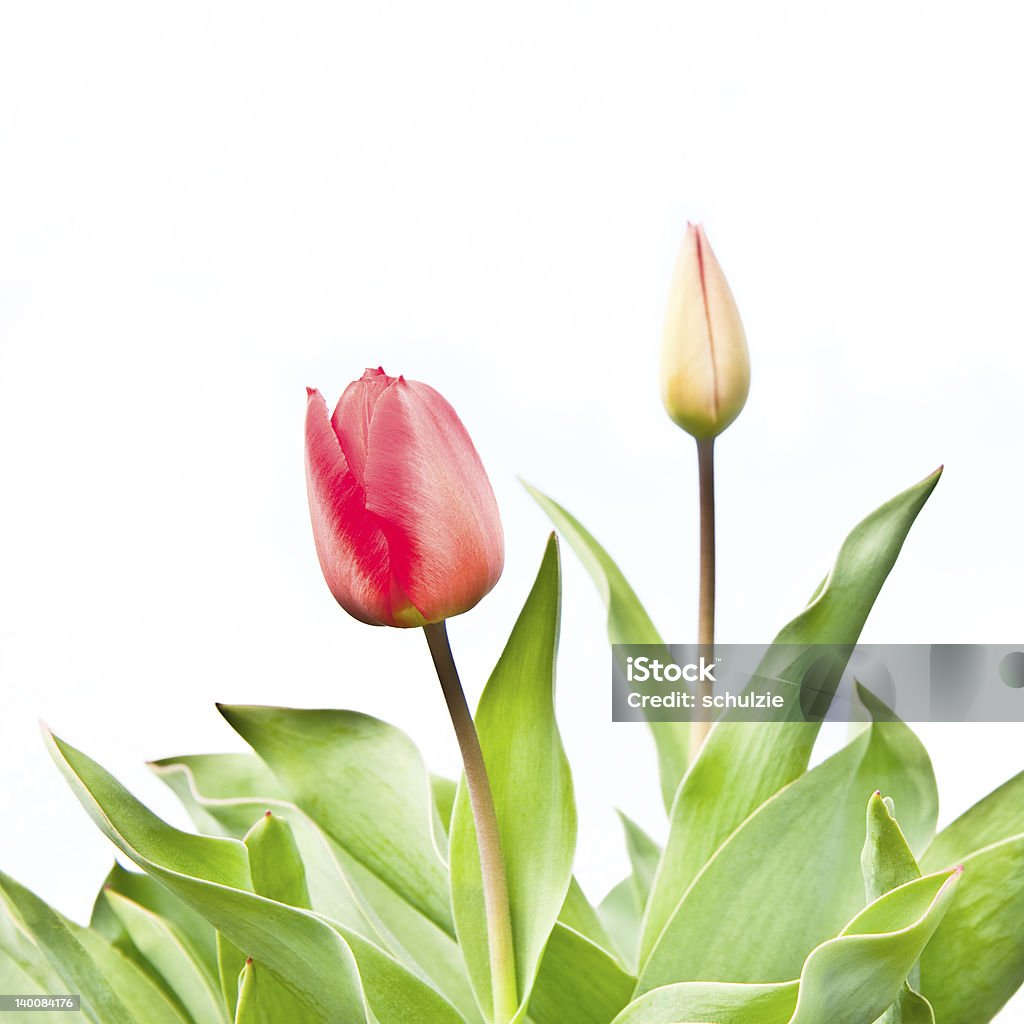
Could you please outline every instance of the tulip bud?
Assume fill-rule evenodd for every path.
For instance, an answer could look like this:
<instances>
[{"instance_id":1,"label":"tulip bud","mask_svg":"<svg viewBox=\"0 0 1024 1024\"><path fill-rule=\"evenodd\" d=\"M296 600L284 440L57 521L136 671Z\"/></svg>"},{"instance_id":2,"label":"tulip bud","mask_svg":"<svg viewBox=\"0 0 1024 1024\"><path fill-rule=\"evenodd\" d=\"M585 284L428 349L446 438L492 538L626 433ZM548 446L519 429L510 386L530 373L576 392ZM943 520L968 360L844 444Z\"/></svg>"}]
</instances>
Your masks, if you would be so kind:
<instances>
[{"instance_id":1,"label":"tulip bud","mask_svg":"<svg viewBox=\"0 0 1024 1024\"><path fill-rule=\"evenodd\" d=\"M724 275L701 226L688 224L671 283L663 340L661 364L661 389L664 405L670 416L678 425L698 439L712 439L726 429L743 409L749 390L750 369L746 338L736 305Z\"/></svg>"},{"instance_id":2,"label":"tulip bud","mask_svg":"<svg viewBox=\"0 0 1024 1024\"><path fill-rule=\"evenodd\" d=\"M369 624L407 627L422 626L468 610L493 588L503 570L503 534L496 500L475 447L454 410L440 394L426 384L388 376L378 367L347 387L331 417L319 391L308 389L305 444L307 487L314 538L322 572L335 599L354 617Z\"/></svg>"}]
</instances>

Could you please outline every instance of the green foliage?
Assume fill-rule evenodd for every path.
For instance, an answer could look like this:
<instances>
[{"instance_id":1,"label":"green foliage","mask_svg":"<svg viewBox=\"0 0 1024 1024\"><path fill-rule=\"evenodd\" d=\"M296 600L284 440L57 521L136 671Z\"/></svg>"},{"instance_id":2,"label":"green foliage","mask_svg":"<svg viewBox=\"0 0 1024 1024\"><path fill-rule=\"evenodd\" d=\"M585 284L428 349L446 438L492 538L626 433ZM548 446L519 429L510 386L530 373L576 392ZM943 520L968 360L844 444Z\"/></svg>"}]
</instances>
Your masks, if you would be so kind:
<instances>
[{"instance_id":1,"label":"green foliage","mask_svg":"<svg viewBox=\"0 0 1024 1024\"><path fill-rule=\"evenodd\" d=\"M623 574L604 548L567 510L533 487L524 483L525 487L551 519L554 525L576 553L597 587L607 609L607 632L610 644L663 644L662 640L653 622ZM670 807L679 783L687 769L689 748L689 728L685 723L663 722L649 722L649 727L657 748L662 795L666 810Z\"/></svg>"},{"instance_id":2,"label":"green foliage","mask_svg":"<svg viewBox=\"0 0 1024 1024\"><path fill-rule=\"evenodd\" d=\"M39 958L48 960L50 969L59 981L53 992L79 993L92 1020L106 1024L133 1024L140 1019L155 1024L183 1024L187 1019L154 980L111 942L94 930L81 927L51 908L35 895L7 876L0 874L0 900L18 932L30 939L38 950Z\"/></svg>"},{"instance_id":3,"label":"green foliage","mask_svg":"<svg viewBox=\"0 0 1024 1024\"><path fill-rule=\"evenodd\" d=\"M647 908L642 937L641 963L645 962L690 884L719 847L757 808L805 771L819 727L815 722L787 721L746 722L725 720L715 726L691 771L684 778L672 808L668 842ZM804 671L799 651L815 643L855 645L874 600L892 568L913 523L937 482L936 474L895 497L858 524L843 543L833 569L811 604L781 631L759 670L765 677L799 682ZM780 716L794 714L788 701Z\"/></svg>"},{"instance_id":4,"label":"green foliage","mask_svg":"<svg viewBox=\"0 0 1024 1024\"><path fill-rule=\"evenodd\" d=\"M382 721L353 712L309 711L254 707L220 707L221 713L263 760L298 807L350 855L441 928L452 930L445 865L436 840L441 827L432 798L430 777L415 746L403 733ZM335 784L323 785L328 778Z\"/></svg>"},{"instance_id":5,"label":"green foliage","mask_svg":"<svg viewBox=\"0 0 1024 1024\"><path fill-rule=\"evenodd\" d=\"M934 871L936 865L963 864L964 876L962 890L948 918L921 959L921 990L935 1009L936 1019L943 1024L968 1024L989 1020L1024 982L1024 952L1021 947L1024 912L1024 778L1019 774L972 808L937 837L922 859L923 868Z\"/></svg>"},{"instance_id":6,"label":"green foliage","mask_svg":"<svg viewBox=\"0 0 1024 1024\"><path fill-rule=\"evenodd\" d=\"M714 1020L722 1024L732 1021L743 1024L870 1024L893 1002L914 964L950 905L960 872L941 872L911 883L871 903L834 938L821 944L807 957L798 980L773 985L694 982L665 985L634 1001L617 1019L615 1024L674 1024Z\"/></svg>"},{"instance_id":7,"label":"green foliage","mask_svg":"<svg viewBox=\"0 0 1024 1024\"><path fill-rule=\"evenodd\" d=\"M586 937L560 923L555 926L545 951L529 1006L529 1017L537 1024L587 1024L594 1021L610 1021L629 1001L635 985L635 978L620 966L611 955Z\"/></svg>"},{"instance_id":8,"label":"green foliage","mask_svg":"<svg viewBox=\"0 0 1024 1024\"><path fill-rule=\"evenodd\" d=\"M569 890L576 835L576 813L570 771L555 722L554 679L560 612L560 575L557 543L552 536L535 583L503 653L482 694L475 720L491 781L508 884L517 982L522 1006L528 1002L539 961ZM492 1001L487 952L488 946L476 832L465 786L459 786L451 827L451 892L458 935L480 1006L489 1007Z\"/></svg>"},{"instance_id":9,"label":"green foliage","mask_svg":"<svg viewBox=\"0 0 1024 1024\"><path fill-rule=\"evenodd\" d=\"M864 835L864 807L872 791L880 784L917 813L932 816L935 810L933 782L929 758L909 728L899 722L875 723L849 745L765 802L723 843L689 887L652 950L640 975L640 992L675 981L713 979L732 982L776 982L795 977L812 949L836 934L864 903L860 858ZM730 914L722 915L721 893L730 893Z\"/></svg>"},{"instance_id":10,"label":"green foliage","mask_svg":"<svg viewBox=\"0 0 1024 1024\"><path fill-rule=\"evenodd\" d=\"M867 899L874 900L921 877L920 869L894 815L894 801L889 797L883 798L877 790L869 800L868 807L865 843L861 858L862 872ZM934 1024L934 1014L928 1001L910 986L919 983L919 971L915 966L904 982L894 1002L878 1020L878 1024Z\"/></svg>"},{"instance_id":11,"label":"green foliage","mask_svg":"<svg viewBox=\"0 0 1024 1024\"><path fill-rule=\"evenodd\" d=\"M937 796L929 758L913 732L865 694L874 721L827 761L807 769L818 726L786 716L762 724L722 720L688 771L686 727L653 727L668 825L665 849L622 814L628 875L595 908L573 876L576 818L572 779L555 718L554 687L560 608L559 552L552 541L512 634L483 692L475 719L491 782L508 880L520 1007L515 1021L536 1024L986 1024L1024 980L1024 774L1003 786L936 837ZM430 775L410 737L384 722L350 711L225 706L220 711L253 752L169 758L151 766L184 804L197 831L181 832L157 818L97 763L56 736L47 738L54 759L82 804L130 867L115 864L98 895L88 928L69 920L12 879L0 874L0 991L82 993L84 1020L101 1024L491 1024L490 975L476 834L464 782ZM766 675L798 681L805 653L817 642L852 646L936 479L932 476L884 505L853 530L812 603L781 631L763 667ZM604 549L560 505L532 492L590 571L608 608L608 636L615 642L661 642L648 615Z\"/></svg>"}]
</instances>

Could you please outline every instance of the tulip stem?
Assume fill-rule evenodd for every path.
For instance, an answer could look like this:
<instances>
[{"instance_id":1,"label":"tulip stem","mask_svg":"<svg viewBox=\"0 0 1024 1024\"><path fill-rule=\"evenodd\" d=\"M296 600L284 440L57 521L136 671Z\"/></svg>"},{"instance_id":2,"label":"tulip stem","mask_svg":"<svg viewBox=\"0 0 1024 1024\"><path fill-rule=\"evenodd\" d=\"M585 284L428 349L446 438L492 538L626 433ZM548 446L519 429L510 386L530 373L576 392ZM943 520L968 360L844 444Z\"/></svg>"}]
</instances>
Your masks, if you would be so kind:
<instances>
[{"instance_id":1,"label":"tulip stem","mask_svg":"<svg viewBox=\"0 0 1024 1024\"><path fill-rule=\"evenodd\" d=\"M458 741L464 765L466 784L475 826L481 869L490 961L495 1024L506 1024L517 1014L518 997L508 888L493 797L477 731L458 674L444 620L423 627Z\"/></svg>"},{"instance_id":2,"label":"tulip stem","mask_svg":"<svg viewBox=\"0 0 1024 1024\"><path fill-rule=\"evenodd\" d=\"M716 569L715 553L714 437L697 440L700 520L700 574L698 640L700 657L710 663L714 657ZM691 723L689 756L691 763L695 760L711 728L710 718L700 710ZM711 684L703 679L698 685L698 702L711 693Z\"/></svg>"}]
</instances>

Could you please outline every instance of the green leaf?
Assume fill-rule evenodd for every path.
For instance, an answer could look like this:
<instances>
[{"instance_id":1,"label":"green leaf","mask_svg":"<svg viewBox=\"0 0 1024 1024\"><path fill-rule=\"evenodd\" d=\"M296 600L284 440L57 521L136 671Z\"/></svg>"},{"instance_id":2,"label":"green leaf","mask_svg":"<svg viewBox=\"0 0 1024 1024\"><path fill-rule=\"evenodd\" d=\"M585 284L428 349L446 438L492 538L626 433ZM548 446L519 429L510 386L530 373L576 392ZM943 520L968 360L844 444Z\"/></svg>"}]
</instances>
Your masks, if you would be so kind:
<instances>
[{"instance_id":1,"label":"green leaf","mask_svg":"<svg viewBox=\"0 0 1024 1024\"><path fill-rule=\"evenodd\" d=\"M60 986L60 980L47 959L16 919L16 912L8 906L7 900L0 898L0 964L6 969L16 969L19 977L31 979L33 988L24 991L34 991L37 985L40 992L57 991L53 986ZM0 992L8 993L20 990L3 988Z\"/></svg>"},{"instance_id":2,"label":"green leaf","mask_svg":"<svg viewBox=\"0 0 1024 1024\"><path fill-rule=\"evenodd\" d=\"M345 870L353 885L361 906L371 923L373 935L360 928L356 930L379 944L415 974L428 981L444 995L470 1024L482 1021L467 975L462 955L454 940L387 887L374 875L354 861L346 860L341 852Z\"/></svg>"},{"instance_id":3,"label":"green leaf","mask_svg":"<svg viewBox=\"0 0 1024 1024\"><path fill-rule=\"evenodd\" d=\"M268 972L249 959L244 965L240 975L238 987L237 1008L233 1024L316 1024L321 1019L314 1015Z\"/></svg>"},{"instance_id":4,"label":"green leaf","mask_svg":"<svg viewBox=\"0 0 1024 1024\"><path fill-rule=\"evenodd\" d=\"M1024 833L1024 772L1021 772L978 802L935 837L922 859L922 866L932 871L958 864L967 856L983 848Z\"/></svg>"},{"instance_id":5,"label":"green leaf","mask_svg":"<svg viewBox=\"0 0 1024 1024\"><path fill-rule=\"evenodd\" d=\"M0 873L0 900L21 931L31 936L35 944L48 958L52 967L63 983L63 991L80 994L85 1015L97 1024L136 1024L139 1020L151 1024L187 1024L187 1020L143 971L99 934L76 924L51 908L37 896L5 874Z\"/></svg>"},{"instance_id":6,"label":"green leaf","mask_svg":"<svg viewBox=\"0 0 1024 1024\"><path fill-rule=\"evenodd\" d=\"M921 861L926 871L963 863L965 872L958 899L921 960L921 989L932 1005L941 1024L981 1024L992 1019L1024 981L1024 959L1020 954L1024 916L1024 773L1019 774L984 798L937 836Z\"/></svg>"},{"instance_id":7,"label":"green leaf","mask_svg":"<svg viewBox=\"0 0 1024 1024\"><path fill-rule=\"evenodd\" d=\"M418 750L404 733L383 721L352 711L312 710L217 705L225 718L272 770L291 800L352 856L443 929L452 929L445 865L437 845L437 836L444 833L434 806L430 780Z\"/></svg>"},{"instance_id":8,"label":"green leaf","mask_svg":"<svg viewBox=\"0 0 1024 1024\"><path fill-rule=\"evenodd\" d=\"M610 1021L629 1001L636 979L626 972L601 948L574 930L558 923L553 931L543 956L529 1005L529 1015L534 1024L592 1024Z\"/></svg>"},{"instance_id":9,"label":"green leaf","mask_svg":"<svg viewBox=\"0 0 1024 1024\"><path fill-rule=\"evenodd\" d=\"M560 577L557 541L551 536L536 581L481 697L475 719L493 795L508 884L517 982L521 1005L527 1003L541 955L566 897L572 873L577 821L571 774L555 720L554 677L560 614ZM471 981L481 1007L492 1006L487 934L476 832L463 779L456 799L450 838L452 901L457 931Z\"/></svg>"},{"instance_id":10,"label":"green leaf","mask_svg":"<svg viewBox=\"0 0 1024 1024\"><path fill-rule=\"evenodd\" d=\"M816 949L808 959L801 976L799 1000L791 1024L870 1024L894 1001L913 967L952 903L960 871L936 873L904 885L875 901L857 916L839 937Z\"/></svg>"},{"instance_id":11,"label":"green leaf","mask_svg":"<svg viewBox=\"0 0 1024 1024\"><path fill-rule=\"evenodd\" d=\"M943 872L911 882L885 895L857 915L839 936L818 946L805 961L799 981L774 985L686 982L657 988L635 1000L616 1018L614 1024L676 1024L706 1021L728 1024L871 1024L894 1001L911 969L950 906L960 872Z\"/></svg>"},{"instance_id":12,"label":"green leaf","mask_svg":"<svg viewBox=\"0 0 1024 1024\"><path fill-rule=\"evenodd\" d=\"M935 1024L935 1018L933 1010L929 1002L905 982L892 1006L877 1020L874 1024Z\"/></svg>"},{"instance_id":13,"label":"green leaf","mask_svg":"<svg viewBox=\"0 0 1024 1024\"><path fill-rule=\"evenodd\" d=\"M876 791L868 801L865 844L861 856L861 866L867 900L872 901L888 892L921 876L921 871L895 816L895 803L890 797L883 798L880 791Z\"/></svg>"},{"instance_id":14,"label":"green leaf","mask_svg":"<svg viewBox=\"0 0 1024 1024\"><path fill-rule=\"evenodd\" d=\"M248 753L186 755L149 762L149 767L178 797L202 833L242 838L254 821L250 801L237 802L239 797L258 798L269 806L288 801L288 796L272 772L257 755Z\"/></svg>"},{"instance_id":15,"label":"green leaf","mask_svg":"<svg viewBox=\"0 0 1024 1024\"><path fill-rule=\"evenodd\" d=\"M669 837L648 905L642 941L642 963L646 959L692 880L727 837L760 805L805 771L819 727L817 722L789 721L745 722L726 719L715 725L693 766L680 787L671 812ZM886 503L855 527L843 544L830 575L811 604L780 632L758 671L764 677L800 682L804 667L793 651L815 644L855 645L874 600L897 558L909 530L938 481L938 472ZM779 714L793 715L792 701Z\"/></svg>"},{"instance_id":16,"label":"green leaf","mask_svg":"<svg viewBox=\"0 0 1024 1024\"><path fill-rule=\"evenodd\" d=\"M317 912L372 936L372 928L355 893L349 875L339 862L345 855L305 814L286 798L272 774L255 754L198 755L167 759L151 765L156 774L176 793L198 829L208 833L242 840L255 820L269 809L290 824L303 861L312 907Z\"/></svg>"},{"instance_id":17,"label":"green leaf","mask_svg":"<svg viewBox=\"0 0 1024 1024\"><path fill-rule=\"evenodd\" d=\"M27 974L20 965L5 957L2 945L0 947L0 993L33 996L39 995L66 994L63 990L64 986L59 980L52 986L40 986L36 981L34 975ZM67 1011L32 1010L32 1024L67 1024Z\"/></svg>"},{"instance_id":18,"label":"green leaf","mask_svg":"<svg viewBox=\"0 0 1024 1024\"><path fill-rule=\"evenodd\" d=\"M426 1024L463 1024L464 1019L446 999L429 983L412 972L377 946L353 932L345 931L345 937L357 960L369 1004L379 1024L409 1024L412 1020Z\"/></svg>"},{"instance_id":19,"label":"green leaf","mask_svg":"<svg viewBox=\"0 0 1024 1024\"><path fill-rule=\"evenodd\" d=\"M606 929L598 911L589 901L576 879L572 877L564 904L558 918L559 923L579 933L605 950L610 951L614 949L614 945Z\"/></svg>"},{"instance_id":20,"label":"green leaf","mask_svg":"<svg viewBox=\"0 0 1024 1024\"><path fill-rule=\"evenodd\" d=\"M614 949L623 963L631 972L636 973L643 907L639 905L634 877L630 874L610 890L598 907L599 914L612 940Z\"/></svg>"},{"instance_id":21,"label":"green leaf","mask_svg":"<svg viewBox=\"0 0 1024 1024\"><path fill-rule=\"evenodd\" d=\"M0 898L0 993L33 995L66 994L65 984L45 956L16 922L2 898ZM33 1011L32 1024L67 1024L66 1012Z\"/></svg>"},{"instance_id":22,"label":"green leaf","mask_svg":"<svg viewBox=\"0 0 1024 1024\"><path fill-rule=\"evenodd\" d=\"M107 893L116 893L156 914L172 926L178 939L187 949L192 958L202 967L210 981L215 983L217 978L216 932L207 921L146 874L128 870L116 862L107 877L94 905L90 926L106 934L112 941L125 934L123 926L110 909ZM113 922L113 931L104 932L104 921Z\"/></svg>"},{"instance_id":23,"label":"green leaf","mask_svg":"<svg viewBox=\"0 0 1024 1024\"><path fill-rule=\"evenodd\" d=\"M314 909L382 946L408 968L433 983L471 1023L481 1019L469 984L461 953L453 939L321 831L295 805L278 796L261 795L267 788L280 793L279 785L264 764L254 754L185 756L156 763L155 770L175 790L199 827L208 826L236 838L244 835L253 819L267 808L290 823L304 863ZM223 775L218 769L222 758L228 765Z\"/></svg>"},{"instance_id":24,"label":"green leaf","mask_svg":"<svg viewBox=\"0 0 1024 1024\"><path fill-rule=\"evenodd\" d=\"M597 911L611 942L599 942L604 948L614 950L626 968L635 973L637 966L641 921L653 878L661 856L661 848L639 826L623 813L619 813L625 834L627 850L632 868L631 874L608 893Z\"/></svg>"},{"instance_id":25,"label":"green leaf","mask_svg":"<svg viewBox=\"0 0 1024 1024\"><path fill-rule=\"evenodd\" d=\"M278 902L306 909L312 909L307 885L305 867L291 828L285 819L267 810L243 839L248 852L253 888L256 893Z\"/></svg>"},{"instance_id":26,"label":"green leaf","mask_svg":"<svg viewBox=\"0 0 1024 1024\"><path fill-rule=\"evenodd\" d=\"M223 1000L231 1016L236 1016L242 973L245 967L251 960L244 952L231 942L223 934L217 933L218 971ZM278 988L284 987L277 981Z\"/></svg>"},{"instance_id":27,"label":"green leaf","mask_svg":"<svg viewBox=\"0 0 1024 1024\"><path fill-rule=\"evenodd\" d=\"M247 849L253 892L278 902L306 909L312 909L304 864L292 830L284 818L267 810L245 834L243 842ZM237 1017L243 975L253 962L242 949L219 934L218 939L219 974L224 998L232 1014ZM271 976L261 971L260 996L250 995L246 1014L254 1015L265 1007L273 1007L275 1012L285 1007L291 1007L285 1019L301 1020L310 1013L297 997Z\"/></svg>"},{"instance_id":28,"label":"green leaf","mask_svg":"<svg viewBox=\"0 0 1024 1024\"><path fill-rule=\"evenodd\" d=\"M310 900L304 865L291 828L285 820L268 810L262 815L243 840L248 852L254 891L259 895L293 906L310 909ZM235 972L237 997L229 1000L235 1008L235 1024L255 1024L262 1021L295 1024L318 1019L299 998L270 973L259 968L254 961L243 954L241 966Z\"/></svg>"},{"instance_id":29,"label":"green leaf","mask_svg":"<svg viewBox=\"0 0 1024 1024\"><path fill-rule=\"evenodd\" d=\"M435 805L446 836L449 830L457 789L457 782L432 773L431 782Z\"/></svg>"},{"instance_id":30,"label":"green leaf","mask_svg":"<svg viewBox=\"0 0 1024 1024\"><path fill-rule=\"evenodd\" d=\"M614 1024L697 1024L702 1021L717 1024L789 1024L795 1008L800 982L794 981L789 983L769 985L694 982L674 984L653 990L631 1003L614 1020Z\"/></svg>"},{"instance_id":31,"label":"green leaf","mask_svg":"<svg viewBox=\"0 0 1024 1024\"><path fill-rule=\"evenodd\" d=\"M638 906L643 908L646 904L654 877L660 861L662 851L659 845L635 822L622 812L618 811L625 833L627 851L632 868L631 880L634 887Z\"/></svg>"},{"instance_id":32,"label":"green leaf","mask_svg":"<svg viewBox=\"0 0 1024 1024\"><path fill-rule=\"evenodd\" d=\"M864 809L872 792L880 788L895 794L898 805L913 809L911 816L926 831L938 808L929 756L911 730L903 722L877 722L846 747L765 802L715 853L688 889L640 973L639 992L677 981L781 982L796 976L810 951L836 933L864 903L860 855L864 840Z\"/></svg>"},{"instance_id":33,"label":"green leaf","mask_svg":"<svg viewBox=\"0 0 1024 1024\"><path fill-rule=\"evenodd\" d=\"M406 1024L412 1018L427 1024L461 1024L462 1018L441 995L378 948L355 933L305 910L287 906L246 891L250 883L246 847L234 840L189 835L172 828L151 813L96 763L56 737L50 737L52 754L81 802L103 831L121 851L211 922L230 942L247 953L303 999L307 1007L325 1022L342 1021L353 1024Z\"/></svg>"},{"instance_id":34,"label":"green leaf","mask_svg":"<svg viewBox=\"0 0 1024 1024\"><path fill-rule=\"evenodd\" d=\"M1020 955L1024 936L1024 833L977 849L960 858L965 872L956 903L924 953L921 963L921 993L929 1000L940 1024L984 1024L992 1019L1024 981L1024 956ZM937 841L938 851L935 859L947 859L952 841ZM955 835L964 835L965 829L954 822ZM924 864L934 863L930 850Z\"/></svg>"},{"instance_id":35,"label":"green leaf","mask_svg":"<svg viewBox=\"0 0 1024 1024\"><path fill-rule=\"evenodd\" d=\"M328 1020L333 1016L365 1022L365 1006L355 961L341 936L332 927L305 911L280 905L248 891L251 885L247 853L243 844L234 840L192 835L172 828L151 813L98 764L55 736L47 737L52 756L82 804L106 836L130 859L214 925L231 943L257 957L306 996L310 1006Z\"/></svg>"},{"instance_id":36,"label":"green leaf","mask_svg":"<svg viewBox=\"0 0 1024 1024\"><path fill-rule=\"evenodd\" d=\"M172 926L158 915L116 892L108 891L106 897L113 912L129 937L133 945L145 959L155 977L171 1001L180 1007L184 1015L196 1024L216 1024L227 1020L219 991Z\"/></svg>"},{"instance_id":37,"label":"green leaf","mask_svg":"<svg viewBox=\"0 0 1024 1024\"><path fill-rule=\"evenodd\" d=\"M608 553L596 540L567 510L524 481L524 487L538 503L576 553L597 587L607 609L607 632L611 644L663 644L661 637L633 589ZM657 749L662 795L666 811L670 808L678 786L688 767L689 723L663 722L648 722Z\"/></svg>"},{"instance_id":38,"label":"green leaf","mask_svg":"<svg viewBox=\"0 0 1024 1024\"><path fill-rule=\"evenodd\" d=\"M872 901L900 886L921 877L920 869L896 819L894 803L891 798L884 798L877 791L868 802L865 842L861 857L862 871L867 899ZM910 986L918 983L916 967L894 1002L875 1024L934 1024L934 1017L930 1004Z\"/></svg>"},{"instance_id":39,"label":"green leaf","mask_svg":"<svg viewBox=\"0 0 1024 1024\"><path fill-rule=\"evenodd\" d=\"M670 986L650 992L628 1008L614 1024L683 1024L682 1017L686 1017L685 1024L712 1021L716 1024L790 1024L799 989L797 982L769 985L744 985L708 982L697 982ZM907 1016L893 1019L905 1024L936 1024L927 1003L918 997L916 1002L905 1002ZM832 1024L833 1017L827 1017L815 1024ZM859 1021L867 1019L856 1015L852 1020ZM848 1013L856 1013L855 1008L847 1008ZM922 1009L929 1016L921 1016Z\"/></svg>"}]
</instances>

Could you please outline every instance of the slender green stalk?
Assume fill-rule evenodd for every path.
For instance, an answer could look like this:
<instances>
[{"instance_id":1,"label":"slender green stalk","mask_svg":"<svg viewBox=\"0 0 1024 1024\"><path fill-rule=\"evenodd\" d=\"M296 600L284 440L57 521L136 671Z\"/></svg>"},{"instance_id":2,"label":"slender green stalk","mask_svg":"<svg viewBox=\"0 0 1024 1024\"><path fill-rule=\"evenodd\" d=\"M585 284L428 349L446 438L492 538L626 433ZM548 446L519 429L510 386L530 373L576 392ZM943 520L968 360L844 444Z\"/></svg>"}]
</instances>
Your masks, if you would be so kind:
<instances>
[{"instance_id":1,"label":"slender green stalk","mask_svg":"<svg viewBox=\"0 0 1024 1024\"><path fill-rule=\"evenodd\" d=\"M714 483L714 438L697 439L700 521L700 577L698 634L699 656L710 662L714 657L716 571L715 566L715 506ZM689 754L691 762L696 758L710 730L711 724L708 715L699 713L691 722L690 746ZM698 686L698 702L711 692L711 684L703 680Z\"/></svg>"},{"instance_id":2,"label":"slender green stalk","mask_svg":"<svg viewBox=\"0 0 1024 1024\"><path fill-rule=\"evenodd\" d=\"M464 764L466 784L475 825L481 868L488 936L495 1024L508 1024L519 1009L508 888L493 797L478 736L453 657L444 620L423 627L456 734Z\"/></svg>"}]
</instances>

